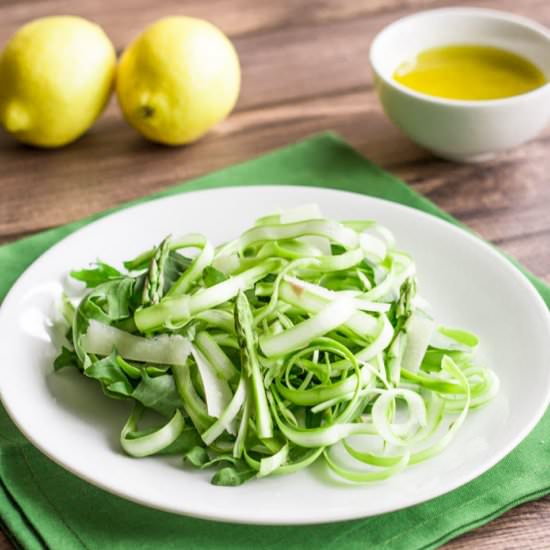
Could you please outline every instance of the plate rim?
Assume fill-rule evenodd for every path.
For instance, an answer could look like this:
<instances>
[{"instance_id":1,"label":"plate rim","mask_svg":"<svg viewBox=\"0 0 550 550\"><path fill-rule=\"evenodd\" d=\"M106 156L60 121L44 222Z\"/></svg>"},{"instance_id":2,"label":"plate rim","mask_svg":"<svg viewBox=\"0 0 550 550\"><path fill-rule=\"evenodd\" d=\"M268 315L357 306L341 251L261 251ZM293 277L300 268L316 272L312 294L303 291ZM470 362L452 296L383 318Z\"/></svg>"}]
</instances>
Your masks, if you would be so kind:
<instances>
[{"instance_id":1,"label":"plate rim","mask_svg":"<svg viewBox=\"0 0 550 550\"><path fill-rule=\"evenodd\" d=\"M442 490L432 491L432 496L418 500L410 497L405 505L387 505L372 513L366 512L361 509L338 512L307 519L293 516L282 519L264 519L244 518L235 513L221 515L214 512L196 511L191 508L170 506L157 502L153 503L147 498L115 489L108 483L87 474L63 459L62 453L53 452L33 436L19 420L6 401L4 393L4 385L0 376L0 399L10 419L33 446L55 463L86 482L116 496L147 507L175 514L211 521L256 525L312 525L364 518L404 509L429 501L449 493L479 477L496 465L515 449L531 432L541 419L550 404L550 384L546 389L545 396L532 416L515 437L484 462L449 484ZM550 311L539 293L523 272L502 251L471 231L465 226L452 224L449 220L409 205L347 189L283 183L279 184L263 184L231 185L192 190L153 198L134 204L130 204L92 220L61 239L42 253L23 271L10 288L0 306L0 335L8 317L7 313L16 297L20 286L24 285L27 274L46 256L70 242L79 238L80 234L93 226L101 225L121 213L132 210L145 209L153 203L169 202L175 199L184 200L187 195L212 194L230 189L250 189L279 190L283 187L305 191L315 190L362 197L370 201L380 202L398 210L403 209L413 216L430 219L433 223L445 226L452 232L468 240L476 246L482 246L491 257L491 261L498 261L515 276L523 291L530 294L550 336Z\"/></svg>"}]
</instances>

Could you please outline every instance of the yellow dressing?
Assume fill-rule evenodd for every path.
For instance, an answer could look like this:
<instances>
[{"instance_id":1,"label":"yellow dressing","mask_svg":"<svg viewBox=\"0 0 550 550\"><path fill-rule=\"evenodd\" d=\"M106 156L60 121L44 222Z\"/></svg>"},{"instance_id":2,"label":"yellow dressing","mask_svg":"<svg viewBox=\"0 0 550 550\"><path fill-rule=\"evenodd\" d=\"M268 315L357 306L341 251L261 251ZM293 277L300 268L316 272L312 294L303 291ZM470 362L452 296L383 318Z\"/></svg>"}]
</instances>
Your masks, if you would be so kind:
<instances>
[{"instance_id":1,"label":"yellow dressing","mask_svg":"<svg viewBox=\"0 0 550 550\"><path fill-rule=\"evenodd\" d=\"M544 85L548 80L540 69L522 56L496 47L460 44L453 44L445 46L428 49L419 54L412 60L404 62L398 67L393 76L396 81L409 88L422 93L449 99L472 100L485 100L505 98L525 93Z\"/></svg>"}]
</instances>

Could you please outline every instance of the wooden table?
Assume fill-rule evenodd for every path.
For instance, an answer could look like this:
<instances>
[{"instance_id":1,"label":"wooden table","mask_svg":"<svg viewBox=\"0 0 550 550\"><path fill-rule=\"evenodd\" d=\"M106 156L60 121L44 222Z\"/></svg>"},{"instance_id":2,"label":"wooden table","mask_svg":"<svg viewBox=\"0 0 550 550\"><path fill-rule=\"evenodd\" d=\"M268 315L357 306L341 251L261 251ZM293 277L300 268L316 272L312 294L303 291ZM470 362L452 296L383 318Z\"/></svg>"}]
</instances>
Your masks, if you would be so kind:
<instances>
[{"instance_id":1,"label":"wooden table","mask_svg":"<svg viewBox=\"0 0 550 550\"><path fill-rule=\"evenodd\" d=\"M149 23L164 15L182 14L208 18L231 36L240 54L243 72L243 88L237 108L231 117L194 146L171 149L147 143L123 121L114 100L94 127L81 140L59 151L43 151L20 146L4 135L0 136L0 242L9 242L26 235L74 220L172 184L250 158L322 130L336 130L367 157L408 182L415 189L523 262L537 275L550 282L550 129L531 143L483 165L458 165L439 160L410 142L384 116L374 94L367 59L370 42L375 33L394 19L418 10L453 4L443 0L288 0L284 1L260 0L154 0L85 0L77 4L68 0L49 0L42 2L1 2L0 6L0 41L2 45L21 24L35 17L75 12L102 25L119 51ZM517 507L491 523L446 545L449 549L498 548L548 548L550 544L550 498ZM473 3L483 7L503 9L535 18L550 26L550 3L545 0L489 0ZM12 547L6 538L0 538L0 550Z\"/></svg>"}]
</instances>

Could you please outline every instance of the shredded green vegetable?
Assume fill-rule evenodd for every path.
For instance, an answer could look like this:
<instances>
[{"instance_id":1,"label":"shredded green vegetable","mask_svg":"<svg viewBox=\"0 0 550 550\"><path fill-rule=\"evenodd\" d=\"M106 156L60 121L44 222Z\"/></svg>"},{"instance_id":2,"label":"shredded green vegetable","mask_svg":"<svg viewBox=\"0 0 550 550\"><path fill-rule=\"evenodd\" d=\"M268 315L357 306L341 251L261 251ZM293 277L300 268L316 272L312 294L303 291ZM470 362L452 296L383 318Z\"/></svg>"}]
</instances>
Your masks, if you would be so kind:
<instances>
[{"instance_id":1,"label":"shredded green vegetable","mask_svg":"<svg viewBox=\"0 0 550 550\"><path fill-rule=\"evenodd\" d=\"M90 268L70 273L90 289L77 304L64 297L62 314L69 327L67 341L54 363L55 370L72 366L98 382L107 396L134 402L133 410L120 435L121 448L133 458L168 453L179 454L188 468L217 468L211 483L233 487L253 478L295 472L322 459L334 474L356 484L383 480L442 451L462 426L470 410L488 403L498 391L498 377L475 360L478 337L466 331L437 325L426 309L426 302L418 296L413 258L396 248L392 233L372 221L336 221L322 218L316 206L306 206L261 218L238 238L215 248L204 235L191 234L178 238L166 237L159 245L124 263L126 273L100 261ZM138 424L144 416L160 417L155 428L139 429Z\"/></svg>"}]
</instances>

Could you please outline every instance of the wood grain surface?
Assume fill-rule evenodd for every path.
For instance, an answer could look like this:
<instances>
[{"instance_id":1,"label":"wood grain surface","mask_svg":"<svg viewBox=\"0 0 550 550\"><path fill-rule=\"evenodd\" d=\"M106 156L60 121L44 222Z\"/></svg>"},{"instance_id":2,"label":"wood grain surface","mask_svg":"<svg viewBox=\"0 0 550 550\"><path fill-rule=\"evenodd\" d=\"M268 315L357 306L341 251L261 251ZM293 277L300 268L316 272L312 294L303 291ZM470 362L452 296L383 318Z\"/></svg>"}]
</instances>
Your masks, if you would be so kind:
<instances>
[{"instance_id":1,"label":"wood grain surface","mask_svg":"<svg viewBox=\"0 0 550 550\"><path fill-rule=\"evenodd\" d=\"M91 130L77 142L59 151L43 151L19 145L6 135L0 135L0 242L8 242L50 227L65 223L204 173L243 161L323 130L335 130L370 159L407 181L410 185L524 263L533 272L550 283L550 128L527 145L480 165L458 165L439 160L409 141L384 116L374 93L367 58L372 37L392 20L418 10L453 5L445 0L209 0L82 0L78 3L67 0L0 1L0 42L2 46L20 25L38 16L69 13L88 17L104 27L119 53L149 23L165 15L183 14L207 18L222 28L234 41L242 62L243 84L240 100L232 116L193 146L170 148L147 143L124 122L114 100ZM545 498L513 509L496 520L446 545L450 549L550 548L550 498ZM529 16L550 27L550 3L546 0L489 0L468 3ZM12 548L7 538L0 535L0 550Z\"/></svg>"}]
</instances>

